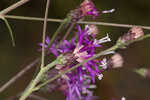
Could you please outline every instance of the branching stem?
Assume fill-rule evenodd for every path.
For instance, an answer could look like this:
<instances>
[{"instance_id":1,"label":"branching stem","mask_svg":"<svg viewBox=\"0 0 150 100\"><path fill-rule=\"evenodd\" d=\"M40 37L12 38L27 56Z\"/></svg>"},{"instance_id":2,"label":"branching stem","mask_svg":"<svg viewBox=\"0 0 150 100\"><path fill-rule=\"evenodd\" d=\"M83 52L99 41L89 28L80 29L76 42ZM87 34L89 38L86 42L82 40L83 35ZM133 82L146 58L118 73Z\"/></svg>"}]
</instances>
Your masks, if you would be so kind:
<instances>
[{"instance_id":1,"label":"branching stem","mask_svg":"<svg viewBox=\"0 0 150 100\"><path fill-rule=\"evenodd\" d=\"M54 66L59 63L60 63L61 59L62 59L62 55L60 55L56 60L46 66L41 68L39 72L35 78L35 80L34 78L26 89L22 94L19 100L25 100L31 93L35 91L34 88L37 84L41 81L42 77L45 73L46 72Z\"/></svg>"},{"instance_id":2,"label":"branching stem","mask_svg":"<svg viewBox=\"0 0 150 100\"><path fill-rule=\"evenodd\" d=\"M101 52L90 58L86 60L81 63L80 63L65 71L55 76L41 84L36 87L35 90L37 90L51 82L55 80L65 74L72 71L73 70L74 70L80 66L86 63L91 60L95 59L106 54L107 52L114 51L119 48L130 44L134 42L142 40L150 37L150 34L146 34L148 35L145 35L141 37L134 40L129 41L127 44L123 43L118 43L117 41L116 45L115 45L108 49Z\"/></svg>"},{"instance_id":3,"label":"branching stem","mask_svg":"<svg viewBox=\"0 0 150 100\"><path fill-rule=\"evenodd\" d=\"M50 3L50 0L47 0L46 8L45 15L43 28L43 32L42 45L42 52L41 63L41 67L44 67L44 63L45 53L45 43L46 31L47 25L48 11Z\"/></svg>"}]
</instances>

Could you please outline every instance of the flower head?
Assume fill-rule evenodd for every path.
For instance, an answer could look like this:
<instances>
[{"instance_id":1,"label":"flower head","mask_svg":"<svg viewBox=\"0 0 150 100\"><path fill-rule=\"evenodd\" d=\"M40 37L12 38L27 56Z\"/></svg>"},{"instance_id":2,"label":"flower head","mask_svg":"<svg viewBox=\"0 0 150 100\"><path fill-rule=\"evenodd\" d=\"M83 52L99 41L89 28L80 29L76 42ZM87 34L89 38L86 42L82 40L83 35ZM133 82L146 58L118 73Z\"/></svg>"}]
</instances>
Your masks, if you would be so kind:
<instances>
[{"instance_id":1,"label":"flower head","mask_svg":"<svg viewBox=\"0 0 150 100\"><path fill-rule=\"evenodd\" d=\"M57 90L62 90L66 97L66 100L92 100L98 97L93 96L93 92L90 90L97 87L93 84L95 84L95 78L97 78L100 80L101 80L103 76L102 71L106 69L107 67L106 60L105 62L98 59L94 59L89 61L83 65L78 67L77 69L70 72L66 74L61 76L61 78L56 81L62 83L62 85L53 85L54 86L52 87L57 87ZM95 43L95 38L98 31L97 27L93 25L86 25L84 29L82 29L78 24L77 28L77 32L78 38L76 41L74 37L71 42L64 40L61 44L57 46L57 42L54 44L53 45L49 51L53 53L52 49L53 49L58 52L56 53L59 54L57 55L62 54L66 62L64 65L58 64L56 65L55 70L57 71L57 75L59 73L61 73L69 68L71 68L75 65L82 62L95 55L95 52L96 48L101 47L101 44L103 40L105 42L110 39L109 38L108 36L102 39L96 41L99 41ZM46 39L48 40L46 43L47 43L45 46L46 48L48 43L49 45L49 38ZM48 86L52 86L52 85L50 85Z\"/></svg>"},{"instance_id":2,"label":"flower head","mask_svg":"<svg viewBox=\"0 0 150 100\"><path fill-rule=\"evenodd\" d=\"M77 9L71 11L69 15L72 19L72 21L78 21L82 19L87 16L91 16L93 18L97 17L99 15L99 11L97 10L95 6L91 0L84 0Z\"/></svg>"},{"instance_id":3,"label":"flower head","mask_svg":"<svg viewBox=\"0 0 150 100\"><path fill-rule=\"evenodd\" d=\"M85 0L81 3L80 7L80 11L83 17L84 16L91 16L95 17L99 15L99 13L95 7L95 6L91 0Z\"/></svg>"},{"instance_id":4,"label":"flower head","mask_svg":"<svg viewBox=\"0 0 150 100\"><path fill-rule=\"evenodd\" d=\"M128 32L129 33L124 34L120 39L121 41L126 43L127 42L131 40L135 40L135 39L140 37L144 35L144 33L141 27L135 26L131 28Z\"/></svg>"}]
</instances>

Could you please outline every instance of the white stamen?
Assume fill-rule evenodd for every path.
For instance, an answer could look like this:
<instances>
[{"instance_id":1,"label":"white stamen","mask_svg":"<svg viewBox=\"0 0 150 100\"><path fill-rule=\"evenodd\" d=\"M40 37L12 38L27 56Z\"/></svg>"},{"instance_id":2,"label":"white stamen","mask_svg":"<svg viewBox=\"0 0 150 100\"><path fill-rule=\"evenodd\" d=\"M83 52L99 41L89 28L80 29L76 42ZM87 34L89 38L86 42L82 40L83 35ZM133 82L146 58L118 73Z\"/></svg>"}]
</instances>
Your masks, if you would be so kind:
<instances>
[{"instance_id":1,"label":"white stamen","mask_svg":"<svg viewBox=\"0 0 150 100\"><path fill-rule=\"evenodd\" d=\"M85 25L85 29L88 29L89 31L89 25Z\"/></svg>"},{"instance_id":2,"label":"white stamen","mask_svg":"<svg viewBox=\"0 0 150 100\"><path fill-rule=\"evenodd\" d=\"M122 97L121 100L126 100L126 98L124 97Z\"/></svg>"},{"instance_id":3,"label":"white stamen","mask_svg":"<svg viewBox=\"0 0 150 100\"><path fill-rule=\"evenodd\" d=\"M82 70L85 70L87 68L83 67L82 66Z\"/></svg>"},{"instance_id":4,"label":"white stamen","mask_svg":"<svg viewBox=\"0 0 150 100\"><path fill-rule=\"evenodd\" d=\"M90 31L89 25L85 25L85 29L87 29L87 34L90 35L91 34Z\"/></svg>"},{"instance_id":5,"label":"white stamen","mask_svg":"<svg viewBox=\"0 0 150 100\"><path fill-rule=\"evenodd\" d=\"M107 36L103 37L102 39L96 40L95 38L94 43L95 44L101 44L106 42L110 42L111 40L109 37L108 33Z\"/></svg>"},{"instance_id":6,"label":"white stamen","mask_svg":"<svg viewBox=\"0 0 150 100\"><path fill-rule=\"evenodd\" d=\"M108 33L107 36L103 37L105 38L99 39L99 44L107 42L110 42L111 40L109 37Z\"/></svg>"},{"instance_id":7,"label":"white stamen","mask_svg":"<svg viewBox=\"0 0 150 100\"><path fill-rule=\"evenodd\" d=\"M107 69L107 59L105 58L101 61L101 65L100 65L103 69Z\"/></svg>"},{"instance_id":8,"label":"white stamen","mask_svg":"<svg viewBox=\"0 0 150 100\"><path fill-rule=\"evenodd\" d=\"M101 12L103 13L112 13L116 10L114 9L110 9L112 10L105 10Z\"/></svg>"},{"instance_id":9,"label":"white stamen","mask_svg":"<svg viewBox=\"0 0 150 100\"><path fill-rule=\"evenodd\" d=\"M98 74L100 75L97 75L99 80L102 80L103 76L103 74Z\"/></svg>"}]
</instances>

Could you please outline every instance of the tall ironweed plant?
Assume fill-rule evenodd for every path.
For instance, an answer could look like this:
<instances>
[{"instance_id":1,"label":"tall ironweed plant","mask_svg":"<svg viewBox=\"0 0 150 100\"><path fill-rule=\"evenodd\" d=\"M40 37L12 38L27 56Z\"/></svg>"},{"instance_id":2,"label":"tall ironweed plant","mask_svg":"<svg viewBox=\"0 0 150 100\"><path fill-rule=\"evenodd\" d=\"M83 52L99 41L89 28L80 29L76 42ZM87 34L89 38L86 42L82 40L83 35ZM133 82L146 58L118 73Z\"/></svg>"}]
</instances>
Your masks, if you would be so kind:
<instances>
[{"instance_id":1,"label":"tall ironweed plant","mask_svg":"<svg viewBox=\"0 0 150 100\"><path fill-rule=\"evenodd\" d=\"M143 29L150 29L149 27L143 26L139 26L119 24L108 23L84 21L87 16L91 21L99 17L99 15L109 13L114 13L115 9L101 11L96 8L92 0L82 0L81 4L77 7L66 14L66 18L62 20L58 19L48 19L48 12L50 4L50 0L47 0L45 14L44 18L25 17L19 16L11 16L6 14L13 10L26 3L30 3L30 0L21 0L9 7L1 11L0 12L0 17L5 23L10 33L11 38L13 46L15 46L15 40L13 36L13 31L7 20L7 18L27 20L38 20L44 22L43 27L43 34L41 43L37 43L39 46L38 52L41 53L41 57L36 59L28 65L16 75L0 88L1 93L14 82L35 65L40 62L40 66L35 66L40 69L35 73L35 77L31 80L29 84L24 91L23 91L17 96L19 100L27 100L28 97L32 97L36 98L40 100L50 100L51 98L44 99L41 97L32 94L37 91L39 91L44 89L51 93L51 92L56 91L61 91L64 95L67 100L95 100L100 98L94 94L94 90L97 86L95 85L96 80L103 81L102 79L105 75L102 73L113 69L122 68L124 61L123 57L115 50L122 49L126 49L131 43L143 40L144 39L150 37L150 34L144 34ZM102 44L112 41L108 33L102 38L97 38L97 34L99 34L99 29L96 25L108 25L118 27L128 27L130 28L128 32L118 38L115 45L105 50L101 50L98 48L103 48ZM60 25L52 37L46 36L47 22L52 21L60 22ZM150 75L150 69L141 68L134 71L145 77ZM54 55L55 60L51 62L45 63L45 56L49 55ZM58 39L59 35L63 33L64 29L66 31L64 35L61 39ZM128 100L126 97L122 96L121 100ZM68 37L71 34L72 37L68 39ZM108 54L111 57L107 57ZM112 98L112 100L117 100L113 98Z\"/></svg>"}]
</instances>

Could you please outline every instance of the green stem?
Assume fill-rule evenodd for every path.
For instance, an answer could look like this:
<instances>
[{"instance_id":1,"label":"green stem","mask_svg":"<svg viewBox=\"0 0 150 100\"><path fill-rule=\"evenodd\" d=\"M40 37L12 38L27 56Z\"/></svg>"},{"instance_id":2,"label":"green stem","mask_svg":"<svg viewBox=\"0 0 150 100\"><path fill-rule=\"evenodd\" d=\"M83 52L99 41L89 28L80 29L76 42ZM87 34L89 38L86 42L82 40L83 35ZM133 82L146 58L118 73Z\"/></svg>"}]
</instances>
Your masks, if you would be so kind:
<instances>
[{"instance_id":1,"label":"green stem","mask_svg":"<svg viewBox=\"0 0 150 100\"><path fill-rule=\"evenodd\" d=\"M71 31L75 25L77 23L74 22L72 23L71 24L63 38L60 42L62 42L64 39L65 41Z\"/></svg>"},{"instance_id":2,"label":"green stem","mask_svg":"<svg viewBox=\"0 0 150 100\"><path fill-rule=\"evenodd\" d=\"M44 72L42 68L36 77L31 83L27 89L25 91L19 100L25 100L33 91L34 86L35 87L38 82L40 82L41 78L41 77L45 71Z\"/></svg>"},{"instance_id":3,"label":"green stem","mask_svg":"<svg viewBox=\"0 0 150 100\"><path fill-rule=\"evenodd\" d=\"M50 0L47 0L46 8L44 22L43 28L43 32L42 45L43 43L42 48L42 52L41 63L41 67L44 67L45 55L45 39L47 26L47 23L48 11L50 3Z\"/></svg>"},{"instance_id":4,"label":"green stem","mask_svg":"<svg viewBox=\"0 0 150 100\"><path fill-rule=\"evenodd\" d=\"M37 75L34 80L32 80L28 87L26 89L23 93L19 100L25 100L31 93L35 91L34 88L41 80L42 77L45 73L46 72L51 68L60 62L62 58L62 55L60 56L54 61L46 66L41 68L39 73Z\"/></svg>"},{"instance_id":5,"label":"green stem","mask_svg":"<svg viewBox=\"0 0 150 100\"><path fill-rule=\"evenodd\" d=\"M128 44L130 44L134 42L140 41L150 37L150 34L146 34L148 35L145 35L136 39L132 41L131 42L130 40Z\"/></svg>"},{"instance_id":6,"label":"green stem","mask_svg":"<svg viewBox=\"0 0 150 100\"><path fill-rule=\"evenodd\" d=\"M50 48L53 42L58 34L64 26L66 24L70 22L72 20L70 19L72 18L68 17L66 18L65 18L63 23L61 23L61 24L56 31L52 37L50 43L48 44L48 48Z\"/></svg>"},{"instance_id":7,"label":"green stem","mask_svg":"<svg viewBox=\"0 0 150 100\"><path fill-rule=\"evenodd\" d=\"M108 26L117 27L130 28L134 26L138 26L144 29L150 30L150 27L148 26L135 25L123 24L114 23L100 22L86 21L80 21L76 23L81 24L92 24L97 25ZM9 15L5 15L6 18L13 19L21 20L36 21L44 21L44 19L43 18L35 17L31 17L21 16ZM65 21L61 19L56 19L48 18L47 20L50 22L60 22L61 23Z\"/></svg>"},{"instance_id":8,"label":"green stem","mask_svg":"<svg viewBox=\"0 0 150 100\"><path fill-rule=\"evenodd\" d=\"M12 45L15 46L15 42L13 34L11 27L8 22L6 18L3 17L2 19L3 19L9 31L12 41Z\"/></svg>"},{"instance_id":9,"label":"green stem","mask_svg":"<svg viewBox=\"0 0 150 100\"><path fill-rule=\"evenodd\" d=\"M74 22L72 23L70 23L69 27L65 35L64 36L57 45L56 48L58 48L61 44L68 36L71 31L75 25L77 23ZM71 38L71 40L72 40L72 39Z\"/></svg>"},{"instance_id":10,"label":"green stem","mask_svg":"<svg viewBox=\"0 0 150 100\"><path fill-rule=\"evenodd\" d=\"M119 48L123 47L137 41L139 41L147 38L150 37L150 34L146 34L148 35L145 35L141 37L134 40L129 41L128 43L119 42L115 43L117 44L108 49L99 53L92 57L86 60L81 63L80 63L65 71L59 74L48 80L41 84L36 87L35 86L35 90L37 90L51 82L65 74L73 70L86 63L89 61L99 57L106 54L107 52L114 51Z\"/></svg>"}]
</instances>

